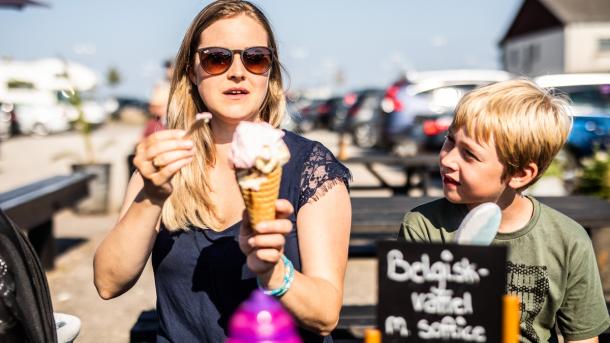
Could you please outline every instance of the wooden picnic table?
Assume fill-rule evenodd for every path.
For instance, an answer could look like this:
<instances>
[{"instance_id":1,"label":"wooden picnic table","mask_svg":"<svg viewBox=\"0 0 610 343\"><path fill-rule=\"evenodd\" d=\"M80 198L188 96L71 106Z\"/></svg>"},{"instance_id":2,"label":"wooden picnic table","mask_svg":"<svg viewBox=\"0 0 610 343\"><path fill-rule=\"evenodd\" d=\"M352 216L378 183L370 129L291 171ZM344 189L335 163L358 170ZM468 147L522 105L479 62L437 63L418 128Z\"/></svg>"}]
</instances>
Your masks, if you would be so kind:
<instances>
[{"instance_id":1,"label":"wooden picnic table","mask_svg":"<svg viewBox=\"0 0 610 343\"><path fill-rule=\"evenodd\" d=\"M375 257L375 240L391 239L396 237L401 223L405 213L417 206L436 199L436 197L417 197L396 196L392 197L352 197L352 223L350 247L350 257ZM536 197L539 201L561 212L574 220L590 231L610 226L610 202L592 196L572 195L574 196Z\"/></svg>"},{"instance_id":2,"label":"wooden picnic table","mask_svg":"<svg viewBox=\"0 0 610 343\"><path fill-rule=\"evenodd\" d=\"M438 170L438 154L421 154L411 157L403 157L387 154L369 155L354 157L341 161L346 164L362 164L381 185L360 185L350 187L354 190L367 190L383 188L391 190L394 195L406 195L410 189L420 187L425 197L428 193L428 189L430 185L430 172ZM403 168L405 176L405 183L401 185L393 185L384 178L374 167L376 165L383 165ZM413 185L413 176L418 175L420 179L419 185Z\"/></svg>"}]
</instances>

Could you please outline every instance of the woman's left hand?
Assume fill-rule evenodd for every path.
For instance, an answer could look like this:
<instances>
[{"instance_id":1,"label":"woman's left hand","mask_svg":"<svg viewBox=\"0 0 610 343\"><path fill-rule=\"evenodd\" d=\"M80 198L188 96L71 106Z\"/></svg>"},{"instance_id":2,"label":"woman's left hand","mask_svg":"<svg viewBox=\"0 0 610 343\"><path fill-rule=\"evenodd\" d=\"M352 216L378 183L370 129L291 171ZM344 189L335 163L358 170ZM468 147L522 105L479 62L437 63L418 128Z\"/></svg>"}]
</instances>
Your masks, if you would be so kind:
<instances>
[{"instance_id":1,"label":"woman's left hand","mask_svg":"<svg viewBox=\"0 0 610 343\"><path fill-rule=\"evenodd\" d=\"M247 257L247 264L250 270L257 274L261 280L269 280L273 273L274 268L281 259L284 249L285 241L285 237L292 229L292 222L288 219L294 210L292 204L283 198L276 201L276 219L259 223L256 228L256 233L253 231L246 211L244 211L244 216L240 230L239 243L240 248Z\"/></svg>"}]
</instances>

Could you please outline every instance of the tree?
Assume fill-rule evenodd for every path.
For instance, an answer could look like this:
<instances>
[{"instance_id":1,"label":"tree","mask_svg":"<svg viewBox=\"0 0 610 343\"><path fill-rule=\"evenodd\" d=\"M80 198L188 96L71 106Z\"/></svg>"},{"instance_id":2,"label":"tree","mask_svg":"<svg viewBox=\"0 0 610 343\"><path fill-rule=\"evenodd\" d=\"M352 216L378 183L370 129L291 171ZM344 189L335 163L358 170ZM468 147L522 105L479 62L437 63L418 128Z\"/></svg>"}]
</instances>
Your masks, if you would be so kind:
<instances>
[{"instance_id":1,"label":"tree","mask_svg":"<svg viewBox=\"0 0 610 343\"><path fill-rule=\"evenodd\" d=\"M116 67L112 66L114 67L110 67L106 75L106 79L107 83L110 87L115 87L119 84L121 83L122 79L121 75L119 71Z\"/></svg>"}]
</instances>

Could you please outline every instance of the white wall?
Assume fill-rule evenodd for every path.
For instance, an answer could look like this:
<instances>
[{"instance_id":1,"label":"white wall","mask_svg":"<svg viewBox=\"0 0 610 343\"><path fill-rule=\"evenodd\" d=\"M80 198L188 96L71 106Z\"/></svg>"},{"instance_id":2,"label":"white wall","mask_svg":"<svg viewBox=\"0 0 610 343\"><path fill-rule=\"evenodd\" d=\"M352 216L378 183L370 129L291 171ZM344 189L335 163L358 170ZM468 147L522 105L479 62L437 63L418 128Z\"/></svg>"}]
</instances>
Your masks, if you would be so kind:
<instances>
[{"instance_id":1,"label":"white wall","mask_svg":"<svg viewBox=\"0 0 610 343\"><path fill-rule=\"evenodd\" d=\"M519 75L530 76L536 76L545 74L564 73L564 36L563 29L557 28L513 38L506 42L503 48L503 63L505 70Z\"/></svg>"},{"instance_id":2,"label":"white wall","mask_svg":"<svg viewBox=\"0 0 610 343\"><path fill-rule=\"evenodd\" d=\"M610 40L610 23L579 23L570 25L566 29L566 72L610 72L610 48L604 50L600 50L599 41L602 39Z\"/></svg>"}]
</instances>

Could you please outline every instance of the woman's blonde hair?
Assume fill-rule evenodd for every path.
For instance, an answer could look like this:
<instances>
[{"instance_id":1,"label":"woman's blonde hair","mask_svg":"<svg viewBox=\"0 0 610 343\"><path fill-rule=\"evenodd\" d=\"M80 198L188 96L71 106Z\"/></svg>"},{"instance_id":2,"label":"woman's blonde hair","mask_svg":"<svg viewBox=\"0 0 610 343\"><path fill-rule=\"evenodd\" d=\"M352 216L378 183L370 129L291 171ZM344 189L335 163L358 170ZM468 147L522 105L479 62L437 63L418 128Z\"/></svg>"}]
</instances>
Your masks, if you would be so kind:
<instances>
[{"instance_id":1,"label":"woman's blonde hair","mask_svg":"<svg viewBox=\"0 0 610 343\"><path fill-rule=\"evenodd\" d=\"M201 33L208 27L218 20L244 14L260 23L267 33L269 46L274 53L272 66L270 70L268 91L259 112L259 118L278 128L285 111L285 101L282 82L281 65L279 61L276 42L268 20L261 10L248 1L232 0L220 0L207 5L193 20L185 35L176 57L175 69L171 82L167 113L167 128L172 129L187 129L194 120L196 113L208 111L196 87L189 79L189 69L193 67ZM205 125L192 136L196 146L197 152L192 163L182 168L172 179L173 192L164 205L162 213L162 222L169 231L185 229L190 225L218 230L228 223L223 223L215 214L215 205L210 195L211 189L209 178L208 167L214 164L216 156L213 135L209 126Z\"/></svg>"},{"instance_id":2,"label":"woman's blonde hair","mask_svg":"<svg viewBox=\"0 0 610 343\"><path fill-rule=\"evenodd\" d=\"M492 137L499 159L505 168L503 177L511 176L532 162L538 166L538 174L525 188L538 180L565 143L572 125L569 102L565 97L553 94L527 79L519 79L496 83L477 89L466 94L457 105L456 112L451 128L453 130L464 128L466 134L479 142L489 142Z\"/></svg>"}]
</instances>

